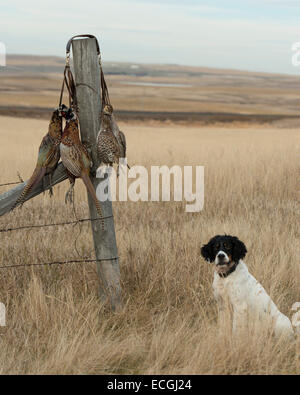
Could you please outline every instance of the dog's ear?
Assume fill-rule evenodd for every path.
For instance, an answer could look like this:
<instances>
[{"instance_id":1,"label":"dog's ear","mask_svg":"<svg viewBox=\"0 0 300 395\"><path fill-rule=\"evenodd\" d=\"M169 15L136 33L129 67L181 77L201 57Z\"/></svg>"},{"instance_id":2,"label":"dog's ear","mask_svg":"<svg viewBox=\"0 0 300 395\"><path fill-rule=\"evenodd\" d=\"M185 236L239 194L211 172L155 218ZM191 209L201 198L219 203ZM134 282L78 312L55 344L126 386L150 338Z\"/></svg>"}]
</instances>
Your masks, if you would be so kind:
<instances>
[{"instance_id":1,"label":"dog's ear","mask_svg":"<svg viewBox=\"0 0 300 395\"><path fill-rule=\"evenodd\" d=\"M240 259L244 258L247 252L247 250L245 244L236 237L233 237L232 242L233 240L233 247L232 258L234 262L238 262Z\"/></svg>"},{"instance_id":2,"label":"dog's ear","mask_svg":"<svg viewBox=\"0 0 300 395\"><path fill-rule=\"evenodd\" d=\"M215 257L214 256L213 247L214 243L214 239L211 239L207 244L202 246L201 250L201 254L202 256L206 261L213 262Z\"/></svg>"}]
</instances>

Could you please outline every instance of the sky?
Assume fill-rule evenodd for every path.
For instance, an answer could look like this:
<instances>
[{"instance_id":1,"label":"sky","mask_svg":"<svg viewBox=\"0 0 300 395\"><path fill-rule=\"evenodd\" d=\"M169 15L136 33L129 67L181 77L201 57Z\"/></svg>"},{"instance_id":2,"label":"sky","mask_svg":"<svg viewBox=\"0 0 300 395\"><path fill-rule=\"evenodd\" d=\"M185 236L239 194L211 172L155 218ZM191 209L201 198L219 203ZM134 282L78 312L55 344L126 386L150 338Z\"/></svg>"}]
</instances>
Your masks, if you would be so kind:
<instances>
[{"instance_id":1,"label":"sky","mask_svg":"<svg viewBox=\"0 0 300 395\"><path fill-rule=\"evenodd\" d=\"M76 34L89 33L98 37L104 61L118 61L140 63L176 64L294 74L300 74L300 67L292 66L292 45L296 42L300 42L300 0L215 0L210 1L194 0L55 0L48 1L33 0L0 0L0 42L5 43L7 54L28 54L64 56L65 44L70 37Z\"/></svg>"}]
</instances>

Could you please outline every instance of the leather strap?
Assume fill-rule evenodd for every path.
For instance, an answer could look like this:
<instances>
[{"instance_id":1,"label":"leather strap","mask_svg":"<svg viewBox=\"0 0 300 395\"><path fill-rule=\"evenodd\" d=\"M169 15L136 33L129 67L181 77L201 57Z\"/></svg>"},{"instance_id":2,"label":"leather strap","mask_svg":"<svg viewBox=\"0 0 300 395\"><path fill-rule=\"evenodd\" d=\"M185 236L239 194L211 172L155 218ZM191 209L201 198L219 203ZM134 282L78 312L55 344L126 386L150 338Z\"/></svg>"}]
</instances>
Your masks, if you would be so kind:
<instances>
[{"instance_id":1,"label":"leather strap","mask_svg":"<svg viewBox=\"0 0 300 395\"><path fill-rule=\"evenodd\" d=\"M59 102L59 106L61 106L64 92L64 88L66 85L69 95L69 106L77 106L76 86L75 85L73 76L69 66L66 65L64 71L63 79L60 96Z\"/></svg>"},{"instance_id":2,"label":"leather strap","mask_svg":"<svg viewBox=\"0 0 300 395\"><path fill-rule=\"evenodd\" d=\"M70 53L71 45L72 41L76 38L84 37L89 38L94 38L96 40L97 54L100 55L100 50L99 43L97 39L94 35L88 34L83 34L79 35L76 35L69 39L69 40L66 47L66 54L68 55Z\"/></svg>"},{"instance_id":3,"label":"leather strap","mask_svg":"<svg viewBox=\"0 0 300 395\"><path fill-rule=\"evenodd\" d=\"M110 101L109 94L107 86L104 75L103 70L101 64L100 67L101 82L102 100L102 110L106 104L111 104Z\"/></svg>"},{"instance_id":4,"label":"leather strap","mask_svg":"<svg viewBox=\"0 0 300 395\"><path fill-rule=\"evenodd\" d=\"M70 54L72 41L76 38L94 38L96 43L97 54L99 58L100 72L101 89L102 95L101 93L102 99L102 109L106 104L110 104L109 94L102 66L100 48L98 40L94 35L88 34L79 34L81 35L76 35L70 38L66 46L66 64L64 72L64 76L61 91L59 105L61 105L64 91L65 84L69 93L69 105L73 107L78 112L77 102L76 87L74 80L73 75L70 68Z\"/></svg>"}]
</instances>

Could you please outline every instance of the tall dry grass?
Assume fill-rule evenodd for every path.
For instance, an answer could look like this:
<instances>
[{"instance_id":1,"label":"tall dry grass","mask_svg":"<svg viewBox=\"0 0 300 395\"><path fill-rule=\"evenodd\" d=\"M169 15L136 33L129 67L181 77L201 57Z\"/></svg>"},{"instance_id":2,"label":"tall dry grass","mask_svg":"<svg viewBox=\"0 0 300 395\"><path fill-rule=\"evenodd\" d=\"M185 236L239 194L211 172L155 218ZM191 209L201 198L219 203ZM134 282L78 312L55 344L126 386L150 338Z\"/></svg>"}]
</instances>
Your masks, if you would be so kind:
<instances>
[{"instance_id":1,"label":"tall dry grass","mask_svg":"<svg viewBox=\"0 0 300 395\"><path fill-rule=\"evenodd\" d=\"M212 294L212 267L200 258L199 249L212 235L226 233L236 235L247 244L249 252L245 259L250 271L263 285L283 313L291 316L290 308L295 301L300 301L299 236L299 206L297 202L299 161L299 130L206 128L143 126L121 125L127 133L130 164L152 165L173 164L185 165L196 164L205 166L205 207L201 213L187 214L182 203L114 203L114 210L120 259L124 306L120 312L111 313L106 305L101 305L97 296L98 282L94 264L87 264L0 270L0 300L7 306L7 327L1 329L0 346L0 373L23 374L111 374L300 374L300 341L290 346L276 341L267 335L232 340L228 332L219 334L217 320L217 307ZM12 233L1 233L0 252L0 264L30 263L78 257L74 247L75 239L78 252L83 255L93 250L89 224L78 227L63 227ZM1 117L0 182L14 180L18 169L26 179L33 168L38 144L47 126L46 122ZM63 204L67 183L55 188L55 196L51 200L46 194L26 203L23 208L0 218L0 227L69 220L75 218L72 208ZM76 210L79 217L88 216L85 191L79 180L76 187Z\"/></svg>"}]
</instances>

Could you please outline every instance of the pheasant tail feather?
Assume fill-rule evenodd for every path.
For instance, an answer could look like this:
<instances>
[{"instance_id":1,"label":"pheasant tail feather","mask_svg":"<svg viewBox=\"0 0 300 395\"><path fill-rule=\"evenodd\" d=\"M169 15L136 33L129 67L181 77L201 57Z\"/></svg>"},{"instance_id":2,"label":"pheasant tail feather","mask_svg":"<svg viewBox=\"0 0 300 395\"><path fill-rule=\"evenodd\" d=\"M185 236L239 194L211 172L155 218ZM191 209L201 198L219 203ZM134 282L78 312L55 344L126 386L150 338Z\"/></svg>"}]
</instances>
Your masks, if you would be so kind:
<instances>
[{"instance_id":1,"label":"pheasant tail feather","mask_svg":"<svg viewBox=\"0 0 300 395\"><path fill-rule=\"evenodd\" d=\"M37 167L34 171L31 177L28 181L22 192L14 204L11 210L14 210L19 204L22 205L25 201L27 197L30 192L39 182L44 176L46 172L46 168L43 168Z\"/></svg>"}]
</instances>

